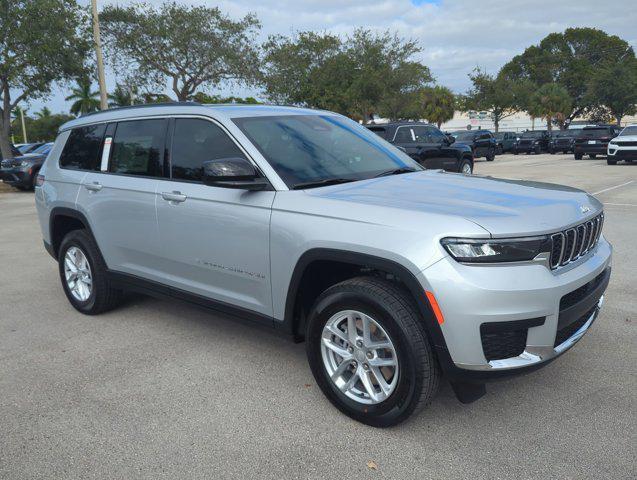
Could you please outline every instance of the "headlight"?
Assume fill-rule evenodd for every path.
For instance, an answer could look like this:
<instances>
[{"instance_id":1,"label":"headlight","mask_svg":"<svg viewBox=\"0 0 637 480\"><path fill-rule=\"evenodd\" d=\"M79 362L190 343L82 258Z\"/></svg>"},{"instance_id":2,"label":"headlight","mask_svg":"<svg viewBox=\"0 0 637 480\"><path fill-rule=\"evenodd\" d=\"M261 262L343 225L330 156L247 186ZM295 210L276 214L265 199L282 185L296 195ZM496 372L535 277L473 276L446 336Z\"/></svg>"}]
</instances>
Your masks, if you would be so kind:
<instances>
[{"instance_id":1,"label":"headlight","mask_svg":"<svg viewBox=\"0 0 637 480\"><path fill-rule=\"evenodd\" d=\"M23 160L22 162L21 160L20 166L23 167L27 167L32 165L33 164L29 161Z\"/></svg>"},{"instance_id":2,"label":"headlight","mask_svg":"<svg viewBox=\"0 0 637 480\"><path fill-rule=\"evenodd\" d=\"M541 142L539 140L535 140L534 143L534 144L538 144Z\"/></svg>"},{"instance_id":3,"label":"headlight","mask_svg":"<svg viewBox=\"0 0 637 480\"><path fill-rule=\"evenodd\" d=\"M536 237L528 237L505 239L479 239L445 238L441 240L441 244L453 258L459 262L476 263L515 262L532 260L543 252L550 252L551 248L550 241L547 236L538 236Z\"/></svg>"},{"instance_id":4,"label":"headlight","mask_svg":"<svg viewBox=\"0 0 637 480\"><path fill-rule=\"evenodd\" d=\"M617 143L613 140L612 139L609 143L612 145L617 145Z\"/></svg>"}]
</instances>

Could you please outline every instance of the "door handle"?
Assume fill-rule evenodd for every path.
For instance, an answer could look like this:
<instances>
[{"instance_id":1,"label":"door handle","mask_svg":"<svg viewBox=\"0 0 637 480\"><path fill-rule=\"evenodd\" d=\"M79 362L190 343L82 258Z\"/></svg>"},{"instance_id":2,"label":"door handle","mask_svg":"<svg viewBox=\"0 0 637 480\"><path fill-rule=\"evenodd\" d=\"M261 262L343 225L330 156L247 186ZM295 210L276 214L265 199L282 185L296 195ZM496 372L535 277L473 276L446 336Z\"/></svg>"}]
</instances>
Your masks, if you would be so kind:
<instances>
[{"instance_id":1,"label":"door handle","mask_svg":"<svg viewBox=\"0 0 637 480\"><path fill-rule=\"evenodd\" d=\"M187 196L178 191L175 191L171 192L162 192L161 195L163 199L168 201L171 202L176 202L180 203L185 201L187 198Z\"/></svg>"},{"instance_id":2,"label":"door handle","mask_svg":"<svg viewBox=\"0 0 637 480\"><path fill-rule=\"evenodd\" d=\"M90 191L94 191L95 192L100 191L103 187L100 183L96 182L92 182L94 183L86 184L85 183L85 188Z\"/></svg>"}]
</instances>

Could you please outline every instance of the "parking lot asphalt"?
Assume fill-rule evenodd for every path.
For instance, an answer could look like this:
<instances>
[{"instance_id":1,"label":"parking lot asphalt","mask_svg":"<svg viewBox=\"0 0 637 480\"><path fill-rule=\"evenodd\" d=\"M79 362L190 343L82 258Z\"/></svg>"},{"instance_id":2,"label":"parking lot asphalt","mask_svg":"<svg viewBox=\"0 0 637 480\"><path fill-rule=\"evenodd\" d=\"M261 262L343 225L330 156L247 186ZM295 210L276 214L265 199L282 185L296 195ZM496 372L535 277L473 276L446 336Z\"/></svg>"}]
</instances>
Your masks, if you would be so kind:
<instances>
[{"instance_id":1,"label":"parking lot asphalt","mask_svg":"<svg viewBox=\"0 0 637 480\"><path fill-rule=\"evenodd\" d=\"M61 289L56 265L43 248L31 192L0 193L0 479L53 478L339 478L441 478L502 479L506 478L631 479L637 478L637 324L637 262L634 255L637 236L637 165L607 166L604 159L575 161L571 155L502 155L493 162L476 161L475 174L538 180L577 186L595 194L606 206L605 236L615 245L613 272L602 313L591 330L576 347L539 372L488 385L487 395L471 405L460 405L446 382L430 408L400 426L383 430L364 426L339 413L319 391L308 367L303 344L295 344L267 332L184 304L136 296L114 311L95 317L82 316L69 305Z\"/></svg>"}]
</instances>

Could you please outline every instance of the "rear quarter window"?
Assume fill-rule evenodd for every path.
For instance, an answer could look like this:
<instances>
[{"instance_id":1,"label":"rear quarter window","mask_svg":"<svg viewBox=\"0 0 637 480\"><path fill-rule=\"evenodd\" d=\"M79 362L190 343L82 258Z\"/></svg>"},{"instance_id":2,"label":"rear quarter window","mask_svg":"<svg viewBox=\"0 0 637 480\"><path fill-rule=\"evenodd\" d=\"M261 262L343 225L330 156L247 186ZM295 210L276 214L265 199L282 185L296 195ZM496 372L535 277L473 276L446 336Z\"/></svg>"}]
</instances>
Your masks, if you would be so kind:
<instances>
[{"instance_id":1,"label":"rear quarter window","mask_svg":"<svg viewBox=\"0 0 637 480\"><path fill-rule=\"evenodd\" d=\"M60 167L66 169L95 171L99 170L100 162L100 155L103 138L106 126L104 124L76 128L72 130L61 154L59 162Z\"/></svg>"}]
</instances>

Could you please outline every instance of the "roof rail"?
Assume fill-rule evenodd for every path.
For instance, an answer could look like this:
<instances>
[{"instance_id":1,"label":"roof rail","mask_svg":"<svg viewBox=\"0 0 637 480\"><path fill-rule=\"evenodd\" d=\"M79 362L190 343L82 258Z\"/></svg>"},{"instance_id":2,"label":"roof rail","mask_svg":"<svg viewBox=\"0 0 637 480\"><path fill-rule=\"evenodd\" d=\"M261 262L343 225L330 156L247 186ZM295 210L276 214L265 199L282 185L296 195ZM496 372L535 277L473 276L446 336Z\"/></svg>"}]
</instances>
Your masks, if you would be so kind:
<instances>
[{"instance_id":1,"label":"roof rail","mask_svg":"<svg viewBox=\"0 0 637 480\"><path fill-rule=\"evenodd\" d=\"M177 101L173 102L169 102L153 103L146 104L132 105L110 108L106 110L100 110L92 112L82 114L79 118L83 118L101 113L107 112L124 110L141 108L145 108L165 106L201 106L202 104L198 102L188 101Z\"/></svg>"}]
</instances>

